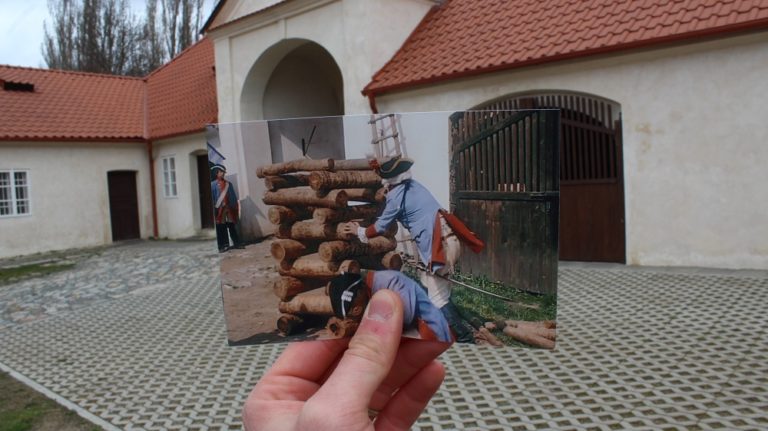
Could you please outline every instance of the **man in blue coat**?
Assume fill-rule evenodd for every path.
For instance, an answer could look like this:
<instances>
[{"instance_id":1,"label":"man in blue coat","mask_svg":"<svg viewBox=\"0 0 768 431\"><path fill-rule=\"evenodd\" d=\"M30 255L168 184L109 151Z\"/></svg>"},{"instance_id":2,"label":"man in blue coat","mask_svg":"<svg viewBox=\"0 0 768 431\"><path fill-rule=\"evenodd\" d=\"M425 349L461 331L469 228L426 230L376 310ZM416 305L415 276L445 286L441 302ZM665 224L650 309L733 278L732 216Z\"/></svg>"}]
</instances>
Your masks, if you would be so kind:
<instances>
[{"instance_id":1,"label":"man in blue coat","mask_svg":"<svg viewBox=\"0 0 768 431\"><path fill-rule=\"evenodd\" d=\"M441 310L457 337L457 342L474 343L473 330L464 320L451 300L451 284L445 277L453 272L461 250L460 241L466 243L475 253L483 249L484 245L458 218L442 209L440 205L428 189L411 177L410 167L414 164L411 159L400 157L395 157L373 166L382 179L382 183L388 188L385 208L375 223L364 229L355 224L348 224L345 230L345 234L356 234L361 242L366 243L368 239L384 233L392 223L399 221L410 233L417 246L420 259L429 269L420 273L420 281L428 290L429 298L435 306Z\"/></svg>"},{"instance_id":2,"label":"man in blue coat","mask_svg":"<svg viewBox=\"0 0 768 431\"><path fill-rule=\"evenodd\" d=\"M399 271L386 270L384 271L368 271L364 279L360 274L345 273L330 280L329 293L334 314L339 318L357 320L361 319L368 301L378 290L385 289L392 290L400 296L403 306L403 331L413 329L417 330L421 339L445 342L454 342L454 337L446 320L441 311L437 309L419 284Z\"/></svg>"}]
</instances>

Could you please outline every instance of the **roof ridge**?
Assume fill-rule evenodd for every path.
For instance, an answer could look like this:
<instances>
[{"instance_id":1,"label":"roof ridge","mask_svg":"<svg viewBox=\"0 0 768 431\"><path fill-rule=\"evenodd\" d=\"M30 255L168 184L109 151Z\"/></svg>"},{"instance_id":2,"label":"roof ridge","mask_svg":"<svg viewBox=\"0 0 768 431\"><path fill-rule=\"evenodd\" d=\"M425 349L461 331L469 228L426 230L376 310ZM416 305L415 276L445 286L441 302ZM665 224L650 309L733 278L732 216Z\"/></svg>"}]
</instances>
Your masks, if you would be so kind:
<instances>
[{"instance_id":1,"label":"roof ridge","mask_svg":"<svg viewBox=\"0 0 768 431\"><path fill-rule=\"evenodd\" d=\"M79 71L66 70L62 69L53 69L37 68L24 66L20 66L0 64L0 69L6 68L9 69L25 70L30 71L48 73L56 73L72 75L81 75L93 77L112 78L130 80L141 80L144 78L134 76L120 75Z\"/></svg>"}]
</instances>

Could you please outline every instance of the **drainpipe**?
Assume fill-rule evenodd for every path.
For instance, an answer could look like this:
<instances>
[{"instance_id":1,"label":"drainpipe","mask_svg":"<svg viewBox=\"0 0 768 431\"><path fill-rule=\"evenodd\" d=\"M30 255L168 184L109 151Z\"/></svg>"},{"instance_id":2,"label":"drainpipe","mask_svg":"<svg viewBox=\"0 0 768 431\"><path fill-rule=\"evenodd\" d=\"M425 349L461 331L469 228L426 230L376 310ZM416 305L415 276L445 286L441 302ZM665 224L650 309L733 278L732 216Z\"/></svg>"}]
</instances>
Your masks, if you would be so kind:
<instances>
[{"instance_id":1,"label":"drainpipe","mask_svg":"<svg viewBox=\"0 0 768 431\"><path fill-rule=\"evenodd\" d=\"M156 199L156 184L154 167L153 150L153 144L151 140L147 140L147 149L148 153L150 174L151 194L152 213L153 225L153 235L156 240L159 236L158 223L157 204Z\"/></svg>"},{"instance_id":2,"label":"drainpipe","mask_svg":"<svg viewBox=\"0 0 768 431\"><path fill-rule=\"evenodd\" d=\"M368 92L367 96L369 100L369 105L371 109L373 114L378 114L378 110L376 105L375 94L372 92Z\"/></svg>"},{"instance_id":3,"label":"drainpipe","mask_svg":"<svg viewBox=\"0 0 768 431\"><path fill-rule=\"evenodd\" d=\"M143 80L143 131L144 139L146 139L150 178L151 194L152 217L153 223L153 236L156 240L159 237L156 191L156 186L153 151L153 143L150 137L149 120L148 91L148 81L146 77Z\"/></svg>"}]
</instances>

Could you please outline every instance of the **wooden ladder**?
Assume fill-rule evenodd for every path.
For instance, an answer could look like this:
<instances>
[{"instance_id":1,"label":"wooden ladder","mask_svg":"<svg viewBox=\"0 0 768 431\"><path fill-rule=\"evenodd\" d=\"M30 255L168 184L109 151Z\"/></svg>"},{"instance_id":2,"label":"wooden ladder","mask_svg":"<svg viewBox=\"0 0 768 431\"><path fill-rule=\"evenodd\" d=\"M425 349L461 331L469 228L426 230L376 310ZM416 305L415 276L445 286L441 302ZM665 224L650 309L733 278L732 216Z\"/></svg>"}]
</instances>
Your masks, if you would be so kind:
<instances>
[{"instance_id":1,"label":"wooden ladder","mask_svg":"<svg viewBox=\"0 0 768 431\"><path fill-rule=\"evenodd\" d=\"M372 114L368 123L371 125L372 139L371 143L374 147L374 154L377 159L394 156L401 156L402 154L400 143L400 135L394 113L388 114ZM387 140L391 139L394 145L394 154L391 153L386 146ZM389 118L389 128L388 130L385 121Z\"/></svg>"}]
</instances>

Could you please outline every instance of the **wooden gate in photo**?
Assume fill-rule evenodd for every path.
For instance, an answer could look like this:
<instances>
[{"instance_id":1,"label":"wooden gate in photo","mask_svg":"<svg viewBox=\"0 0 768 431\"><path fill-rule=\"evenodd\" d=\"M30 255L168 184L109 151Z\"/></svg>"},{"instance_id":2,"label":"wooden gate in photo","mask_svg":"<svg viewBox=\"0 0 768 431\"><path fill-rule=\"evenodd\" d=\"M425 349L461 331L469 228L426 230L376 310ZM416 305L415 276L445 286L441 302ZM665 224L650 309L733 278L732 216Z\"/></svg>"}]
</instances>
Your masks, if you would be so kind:
<instances>
[{"instance_id":1,"label":"wooden gate in photo","mask_svg":"<svg viewBox=\"0 0 768 431\"><path fill-rule=\"evenodd\" d=\"M532 111L475 111L457 112L451 116L451 211L464 221L487 245L481 254L476 254L465 248L459 263L462 272L486 276L490 279L530 292L549 294L556 294L558 253L559 185L558 171L559 113L556 109Z\"/></svg>"},{"instance_id":2,"label":"wooden gate in photo","mask_svg":"<svg viewBox=\"0 0 768 431\"><path fill-rule=\"evenodd\" d=\"M602 98L580 94L551 92L507 97L479 106L473 109L558 109L561 115L560 146L560 212L559 257L564 260L611 262L625 263L625 228L621 114L619 104Z\"/></svg>"}]
</instances>

